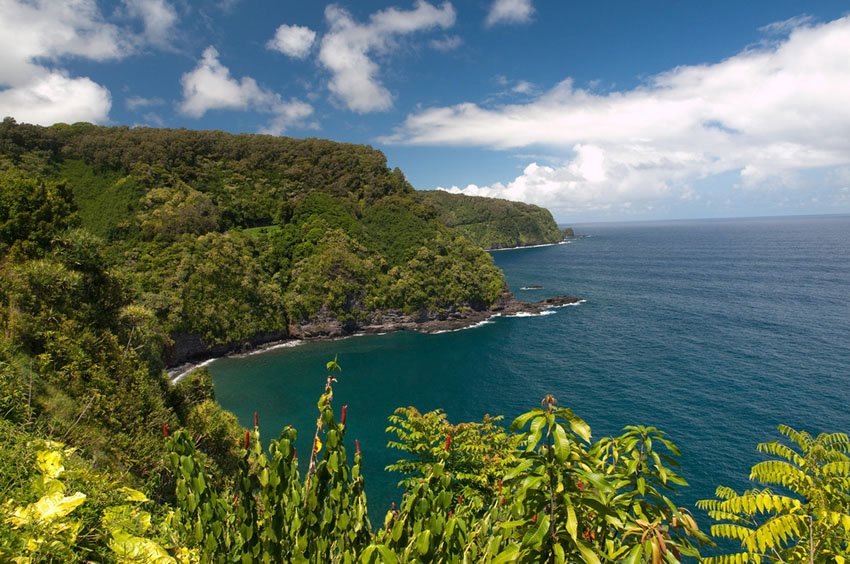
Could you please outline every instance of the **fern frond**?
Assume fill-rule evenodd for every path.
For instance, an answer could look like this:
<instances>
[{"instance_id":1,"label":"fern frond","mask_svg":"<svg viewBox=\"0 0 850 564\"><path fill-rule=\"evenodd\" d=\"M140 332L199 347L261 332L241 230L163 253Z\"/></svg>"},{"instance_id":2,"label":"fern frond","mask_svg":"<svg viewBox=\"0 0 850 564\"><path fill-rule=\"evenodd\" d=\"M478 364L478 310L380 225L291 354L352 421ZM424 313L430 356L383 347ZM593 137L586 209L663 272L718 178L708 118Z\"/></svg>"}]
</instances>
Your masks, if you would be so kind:
<instances>
[{"instance_id":1,"label":"fern frond","mask_svg":"<svg viewBox=\"0 0 850 564\"><path fill-rule=\"evenodd\" d=\"M778 427L779 432L793 441L798 445L803 453L807 453L814 441L812 437L808 432L802 431L798 431L786 425L780 424Z\"/></svg>"},{"instance_id":2,"label":"fern frond","mask_svg":"<svg viewBox=\"0 0 850 564\"><path fill-rule=\"evenodd\" d=\"M748 522L748 520L734 513L717 510L711 510L707 512L711 518L717 521L729 521L735 523L743 523Z\"/></svg>"},{"instance_id":3,"label":"fern frond","mask_svg":"<svg viewBox=\"0 0 850 564\"><path fill-rule=\"evenodd\" d=\"M791 489L796 493L801 494L799 486L806 484L810 486L812 482L812 478L793 464L779 460L770 460L755 464L752 468L749 479L767 484L778 484Z\"/></svg>"},{"instance_id":4,"label":"fern frond","mask_svg":"<svg viewBox=\"0 0 850 564\"><path fill-rule=\"evenodd\" d=\"M704 564L751 564L749 563L759 564L764 560L761 554L752 554L748 552L731 554L701 559Z\"/></svg>"},{"instance_id":5,"label":"fern frond","mask_svg":"<svg viewBox=\"0 0 850 564\"><path fill-rule=\"evenodd\" d=\"M819 435L817 440L826 446L847 452L850 447L850 437L845 433L823 433ZM844 447L842 448L835 448L836 447Z\"/></svg>"},{"instance_id":6,"label":"fern frond","mask_svg":"<svg viewBox=\"0 0 850 564\"><path fill-rule=\"evenodd\" d=\"M716 510L729 512L737 514L743 513L749 516L755 515L757 513L775 513L791 511L797 511L801 506L800 501L796 499L785 496L776 495L768 492L747 494L726 500L717 505Z\"/></svg>"},{"instance_id":7,"label":"fern frond","mask_svg":"<svg viewBox=\"0 0 850 564\"><path fill-rule=\"evenodd\" d=\"M710 529L712 536L741 541L742 543L752 536L755 532L753 529L739 525L728 523L721 523L723 524L712 525Z\"/></svg>"},{"instance_id":8,"label":"fern frond","mask_svg":"<svg viewBox=\"0 0 850 564\"><path fill-rule=\"evenodd\" d=\"M801 536L801 530L805 528L805 517L801 515L787 514L774 517L769 520L756 530L753 535L745 541L746 548L751 552L759 551L763 553L769 550L780 549L790 541Z\"/></svg>"},{"instance_id":9,"label":"fern frond","mask_svg":"<svg viewBox=\"0 0 850 564\"><path fill-rule=\"evenodd\" d=\"M768 443L761 443L757 445L757 450L760 452L770 454L784 459L794 464L799 467L804 465L805 459L794 450L786 445L776 442L772 442Z\"/></svg>"}]
</instances>

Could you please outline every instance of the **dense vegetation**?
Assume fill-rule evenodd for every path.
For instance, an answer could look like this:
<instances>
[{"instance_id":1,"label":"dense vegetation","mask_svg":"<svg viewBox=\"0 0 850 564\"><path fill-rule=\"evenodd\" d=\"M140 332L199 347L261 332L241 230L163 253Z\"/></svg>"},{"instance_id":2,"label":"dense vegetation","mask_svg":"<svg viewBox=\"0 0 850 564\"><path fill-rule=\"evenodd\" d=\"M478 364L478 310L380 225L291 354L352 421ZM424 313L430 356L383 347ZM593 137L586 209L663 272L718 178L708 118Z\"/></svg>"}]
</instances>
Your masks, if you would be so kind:
<instances>
[{"instance_id":1,"label":"dense vegetation","mask_svg":"<svg viewBox=\"0 0 850 564\"><path fill-rule=\"evenodd\" d=\"M487 249L511 248L521 246L557 243L564 239L565 233L558 228L550 212L546 209L533 205L492 198L474 197L440 191L420 192L422 198L437 209L439 218L443 223L460 231L468 238Z\"/></svg>"},{"instance_id":2,"label":"dense vegetation","mask_svg":"<svg viewBox=\"0 0 850 564\"><path fill-rule=\"evenodd\" d=\"M700 502L719 523L702 532L690 510L674 503L670 494L687 483L676 472L678 449L661 430L631 425L619 436L593 440L587 423L548 395L540 407L518 417L507 431L494 419L452 426L439 411L421 414L412 408L397 409L388 430L397 438L389 444L407 456L387 469L402 473L406 492L400 506L389 508L379 525L368 514L359 445L346 441L347 408L335 409L333 387L342 369L331 360L324 394L319 398L315 434L303 477L294 446L296 431L288 426L264 448L257 416L234 457L236 465L225 484L210 472L206 456L190 432L163 427L166 467L160 481L174 489L167 505L94 470L59 443L39 441L7 423L0 443L1 487L8 499L0 526L0 558L23 557L25 561L214 562L627 562L675 563L714 549L711 535L736 541L737 551L705 558L706 562L845 562L850 548L850 441L846 433L812 436L783 426L779 429L793 443L771 442L758 447L772 458L754 466L750 479L777 489L755 489L739 494L726 487L718 487L717 499Z\"/></svg>"},{"instance_id":3,"label":"dense vegetation","mask_svg":"<svg viewBox=\"0 0 850 564\"><path fill-rule=\"evenodd\" d=\"M0 127L0 562L81 561L207 562L212 561L583 561L672 562L697 552L709 540L688 510L672 503L671 492L685 483L675 472L677 449L660 430L629 426L620 437L592 440L586 423L550 398L505 429L497 418L452 426L440 412L421 414L411 408L399 409L390 421L391 443L404 457L389 468L400 473L408 491L401 505L377 520L367 514L359 452L349 457L344 406L338 419L331 402L339 365L331 363L305 473L299 471L290 427L264 449L257 424L247 433L216 403L210 374L200 369L173 386L164 376L165 359L181 338L193 337L204 346L227 344L314 325L348 330L389 312L415 318L488 307L502 289L502 277L482 248L442 222L439 208L418 194L371 148L320 141L168 130L135 130L76 124L43 128L3 121ZM793 446L770 442L760 449L775 458L754 468L752 478L766 488L739 493L719 487L718 499L702 504L718 522L711 534L741 542L741 554L727 561L844 561L850 535L850 442L844 434L812 436L783 427Z\"/></svg>"},{"instance_id":4,"label":"dense vegetation","mask_svg":"<svg viewBox=\"0 0 850 564\"><path fill-rule=\"evenodd\" d=\"M4 243L10 257L25 257L29 249L47 249L57 234L73 225L100 239L102 265L120 277L126 300L146 309L157 318L163 333L176 340L175 358L212 347L245 342L259 336L285 336L290 327L323 325L322 332L344 332L380 319L381 312L400 312L425 318L489 307L499 295L504 281L488 255L440 220L438 210L417 195L399 170L388 170L383 154L368 147L314 139L298 140L268 136L180 130L111 128L82 124L36 127L6 119L0 126L0 172L3 176ZM65 207L37 210L38 205ZM37 185L45 194L33 194Z\"/></svg>"},{"instance_id":5,"label":"dense vegetation","mask_svg":"<svg viewBox=\"0 0 850 564\"><path fill-rule=\"evenodd\" d=\"M351 330L388 312L424 318L488 307L500 293L504 280L487 253L438 221L434 210L420 201L400 172L387 169L384 156L368 147L310 140L203 132L96 127L88 124L37 127L7 119L0 123L0 415L30 432L72 444L97 468L130 475L138 484L156 479L162 469L159 425L184 425L201 440L216 470L226 474L235 467L232 439L238 423L215 404L208 376L197 376L177 386L170 386L162 369L170 359L257 339L282 337L312 324L327 332Z\"/></svg>"}]
</instances>

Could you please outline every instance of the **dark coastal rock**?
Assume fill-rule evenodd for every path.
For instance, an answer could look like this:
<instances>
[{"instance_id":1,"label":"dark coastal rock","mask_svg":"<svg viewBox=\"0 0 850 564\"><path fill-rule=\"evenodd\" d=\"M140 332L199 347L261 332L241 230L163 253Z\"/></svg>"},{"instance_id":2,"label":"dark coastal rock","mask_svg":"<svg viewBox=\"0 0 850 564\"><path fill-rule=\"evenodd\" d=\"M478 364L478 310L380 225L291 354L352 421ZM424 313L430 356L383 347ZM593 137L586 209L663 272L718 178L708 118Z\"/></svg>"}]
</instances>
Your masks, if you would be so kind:
<instances>
[{"instance_id":1,"label":"dark coastal rock","mask_svg":"<svg viewBox=\"0 0 850 564\"><path fill-rule=\"evenodd\" d=\"M580 302L581 300L574 296L554 296L556 297L547 298L539 302L538 303L543 305L547 307L560 307L568 305L572 305Z\"/></svg>"},{"instance_id":2,"label":"dark coastal rock","mask_svg":"<svg viewBox=\"0 0 850 564\"><path fill-rule=\"evenodd\" d=\"M248 340L214 346L208 346L199 335L189 334L180 334L173 336L173 342L165 352L166 367L172 368L230 354L248 352L264 345L286 339L289 335L284 332L259 333Z\"/></svg>"},{"instance_id":3,"label":"dark coastal rock","mask_svg":"<svg viewBox=\"0 0 850 564\"><path fill-rule=\"evenodd\" d=\"M342 337L354 334L375 334L406 330L432 333L462 329L487 320L496 315L511 316L526 314L538 315L548 309L579 303L580 299L573 296L554 296L535 303L518 300L506 287L491 307L482 307L479 303L442 311L421 311L414 314L405 313L399 310L381 310L370 313L367 319L358 322L353 320L342 322L322 313L314 319L288 325L287 332L261 334L247 341L212 347L207 346L198 335L177 335L166 356L170 372L176 373L175 367L185 368L186 364L235 353L245 353L272 343L288 340L318 340Z\"/></svg>"}]
</instances>

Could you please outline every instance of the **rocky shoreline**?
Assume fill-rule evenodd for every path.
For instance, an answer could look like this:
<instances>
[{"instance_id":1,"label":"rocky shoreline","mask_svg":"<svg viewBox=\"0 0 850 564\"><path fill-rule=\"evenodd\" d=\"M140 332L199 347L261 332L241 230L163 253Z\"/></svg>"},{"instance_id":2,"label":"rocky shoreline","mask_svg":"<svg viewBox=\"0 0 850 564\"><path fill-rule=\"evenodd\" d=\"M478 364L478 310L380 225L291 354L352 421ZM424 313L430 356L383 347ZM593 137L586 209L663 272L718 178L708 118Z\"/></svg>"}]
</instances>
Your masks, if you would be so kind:
<instances>
[{"instance_id":1,"label":"rocky shoreline","mask_svg":"<svg viewBox=\"0 0 850 564\"><path fill-rule=\"evenodd\" d=\"M178 335L168 352L167 372L173 383L196 367L219 357L252 353L291 343L332 339L358 335L382 334L398 331L416 331L426 333L437 333L464 329L498 316L537 315L548 309L578 304L582 301L574 296L556 296L532 303L519 300L507 289L490 308L478 310L471 308L431 315L426 314L408 315L398 311L377 311L364 323L343 323L333 318L320 318L307 323L290 325L287 332L261 334L247 341L214 347L207 347L197 335Z\"/></svg>"}]
</instances>

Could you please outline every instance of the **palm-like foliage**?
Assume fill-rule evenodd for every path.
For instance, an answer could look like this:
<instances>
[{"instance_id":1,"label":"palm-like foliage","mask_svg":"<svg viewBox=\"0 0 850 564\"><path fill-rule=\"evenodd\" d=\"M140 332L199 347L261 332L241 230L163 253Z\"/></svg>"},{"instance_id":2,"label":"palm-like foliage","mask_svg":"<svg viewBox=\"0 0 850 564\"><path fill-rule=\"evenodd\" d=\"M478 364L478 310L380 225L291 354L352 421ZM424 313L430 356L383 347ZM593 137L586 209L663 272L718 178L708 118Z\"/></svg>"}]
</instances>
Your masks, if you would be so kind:
<instances>
[{"instance_id":1,"label":"palm-like foliage","mask_svg":"<svg viewBox=\"0 0 850 564\"><path fill-rule=\"evenodd\" d=\"M713 536L740 541L742 551L706 559L710 562L762 562L767 561L822 562L831 561L844 562L850 548L850 441L845 433L820 434L816 437L781 424L778 431L792 442L792 446L779 442L758 444L758 450L773 457L752 467L750 479L768 487L738 493L727 487L719 487L716 492L717 499L699 501L698 506L709 511L709 515L719 523L711 527Z\"/></svg>"}]
</instances>

